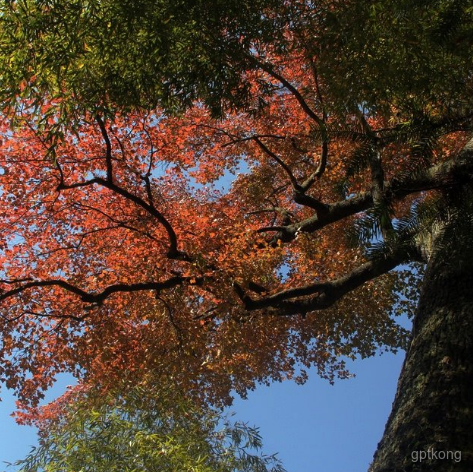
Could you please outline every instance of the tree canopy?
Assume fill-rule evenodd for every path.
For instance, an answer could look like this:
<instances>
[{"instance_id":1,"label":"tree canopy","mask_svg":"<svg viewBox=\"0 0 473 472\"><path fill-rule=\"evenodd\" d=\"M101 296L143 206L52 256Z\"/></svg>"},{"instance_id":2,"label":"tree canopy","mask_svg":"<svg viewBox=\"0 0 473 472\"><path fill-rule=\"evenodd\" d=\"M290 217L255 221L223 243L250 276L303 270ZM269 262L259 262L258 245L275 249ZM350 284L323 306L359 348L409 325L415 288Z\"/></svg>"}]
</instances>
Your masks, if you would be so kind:
<instances>
[{"instance_id":1,"label":"tree canopy","mask_svg":"<svg viewBox=\"0 0 473 472\"><path fill-rule=\"evenodd\" d=\"M3 113L1 152L1 327L0 376L17 392L25 407L34 405L57 372L72 371L82 382L107 391L119 377L138 384L150 375L171 380L195 398L219 404L230 402L233 391L243 395L258 383L293 378L302 383L310 366L329 379L347 376L344 359L407 346L408 333L396 324L395 312L413 314L423 267L447 244L463 248L471 231L472 126L471 99L471 2L448 1L344 2L223 3L181 2L71 2L22 2L4 4L1 19ZM221 190L222 176L233 181Z\"/></svg>"},{"instance_id":2,"label":"tree canopy","mask_svg":"<svg viewBox=\"0 0 473 472\"><path fill-rule=\"evenodd\" d=\"M2 148L3 252L3 294L7 310L3 318L2 376L25 400L33 401L37 387L47 388L56 372L68 370L99 384L124 374L138 377L149 370L179 379L191 389L226 402L233 388L242 394L256 382L293 377L301 366L315 365L323 376L346 375L342 356L371 355L381 346L392 350L405 345L405 335L388 313L397 300L394 288L405 282L399 272L377 278L403 263L423 260L415 241L421 205L449 174L468 170L468 163L448 161L448 157L461 149L471 120L454 109L442 116L432 108L404 109L394 95L379 98L379 114L363 92L348 84L354 94L351 102L339 87L343 71L331 68L344 54L342 33L349 17L366 15L367 26L391 19L384 11L360 8L358 2L335 9L332 4L313 5L295 2L287 12L284 49L269 43L252 52L253 69L247 71L234 67L252 87L247 111L230 113L216 122L205 104L198 104L176 118L160 108L143 111L141 101L117 102L117 109L134 105L136 111L109 117L104 111L83 109L73 128L51 147L49 139L61 117L61 109L50 103L70 103L74 85L64 82L64 91L46 80L44 87L28 86L18 100L13 132L9 115L4 115ZM61 17L63 3L22 2L4 7L22 24L37 17L37 36L46 57L34 59L47 66L64 29L43 31L42 21ZM346 46L352 50L347 70L356 71L359 63L374 69L370 59L376 51L357 50L356 38ZM114 91L114 82L105 77L115 60L97 66L98 49L85 55L103 76L102 81ZM227 192L218 191L215 184L223 174L243 169ZM92 18L93 4L71 10L61 21L72 21L76 14ZM119 14L121 6L96 5L97 15ZM77 40L78 31L102 38L105 34L82 28L80 21L70 35ZM136 78L132 80L159 101L160 95ZM132 71L141 69L122 51L122 59ZM119 34L106 40L135 48ZM140 9L122 12L133 25ZM167 18L167 9L156 7L155 15ZM35 9L36 14L19 15L26 7ZM76 51L70 58L75 64L83 58ZM4 35L19 31L15 27L4 28ZM46 118L38 128L37 113ZM371 85L368 72L361 83ZM118 22L116 32L129 23ZM382 244L373 244L373 238L381 238ZM147 58L146 48L137 59Z\"/></svg>"}]
</instances>

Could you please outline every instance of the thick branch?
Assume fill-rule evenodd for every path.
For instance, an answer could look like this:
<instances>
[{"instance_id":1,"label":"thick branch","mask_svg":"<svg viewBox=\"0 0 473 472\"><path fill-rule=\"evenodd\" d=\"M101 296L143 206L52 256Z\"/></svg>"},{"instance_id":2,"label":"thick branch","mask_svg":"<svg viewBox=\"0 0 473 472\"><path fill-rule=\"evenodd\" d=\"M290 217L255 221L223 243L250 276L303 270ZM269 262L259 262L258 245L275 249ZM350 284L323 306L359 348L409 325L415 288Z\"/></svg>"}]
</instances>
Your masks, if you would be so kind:
<instances>
[{"instance_id":1,"label":"thick branch","mask_svg":"<svg viewBox=\"0 0 473 472\"><path fill-rule=\"evenodd\" d=\"M305 192L310 189L310 188L314 183L324 172L327 164L328 150L328 144L325 140L322 145L322 150L318 165L316 170L305 180L301 186L302 191Z\"/></svg>"},{"instance_id":2,"label":"thick branch","mask_svg":"<svg viewBox=\"0 0 473 472\"><path fill-rule=\"evenodd\" d=\"M102 135L106 145L106 154L105 154L107 173L107 178L111 183L113 180L112 154L112 149L110 140L104 123L100 116L96 114L96 120L99 126Z\"/></svg>"},{"instance_id":3,"label":"thick branch","mask_svg":"<svg viewBox=\"0 0 473 472\"><path fill-rule=\"evenodd\" d=\"M279 239L285 242L289 242L296 238L297 234L303 232L312 233L326 226L368 209L372 206L373 201L370 193L363 193L349 200L344 200L336 203L325 205L322 213L314 215L302 221L282 227L268 227L260 228L257 232L280 231Z\"/></svg>"},{"instance_id":4,"label":"thick branch","mask_svg":"<svg viewBox=\"0 0 473 472\"><path fill-rule=\"evenodd\" d=\"M384 177L385 177L378 140L361 110L357 110L357 115L361 124L364 133L369 140L370 152L371 191L374 204L382 212L379 219L382 234L385 239L393 232L393 227L390 216L388 212L389 200L386 196L384 191L385 185Z\"/></svg>"},{"instance_id":5,"label":"thick branch","mask_svg":"<svg viewBox=\"0 0 473 472\"><path fill-rule=\"evenodd\" d=\"M298 314L305 314L311 311L324 309L331 306L349 292L359 287L368 281L389 272L404 261L403 255L399 254L384 258L386 259L367 262L346 275L335 280L327 282L318 282L304 286L285 290L270 296L254 300L236 283L235 290L244 304L246 309L250 311L271 308L277 308L277 314L284 316ZM301 299L298 297L307 297Z\"/></svg>"},{"instance_id":6,"label":"thick branch","mask_svg":"<svg viewBox=\"0 0 473 472\"><path fill-rule=\"evenodd\" d=\"M329 209L329 205L323 203L319 200L309 195L305 194L303 190L297 188L293 197L295 202L301 205L306 206L315 210L318 216L321 216L327 213Z\"/></svg>"},{"instance_id":7,"label":"thick branch","mask_svg":"<svg viewBox=\"0 0 473 472\"><path fill-rule=\"evenodd\" d=\"M394 178L389 184L385 186L386 195L390 198L399 199L413 193L430 190L462 185L473 180L473 139L467 143L457 157L424 170L398 178Z\"/></svg>"},{"instance_id":8,"label":"thick branch","mask_svg":"<svg viewBox=\"0 0 473 472\"><path fill-rule=\"evenodd\" d=\"M37 281L29 281L16 288L0 293L0 301L13 297L31 288L50 287L59 287L69 292L78 296L83 302L100 305L109 297L115 293L122 292L153 291L159 291L171 288L193 280L189 277L176 276L162 282L154 282L156 281L128 284L117 284L106 287L103 291L96 293L86 291L64 280L60 279ZM202 283L202 279L198 278L194 278L195 282L192 282L196 285ZM2 283L13 283L6 281L2 281Z\"/></svg>"},{"instance_id":9,"label":"thick branch","mask_svg":"<svg viewBox=\"0 0 473 472\"><path fill-rule=\"evenodd\" d=\"M415 193L437 189L443 189L464 184L473 181L473 139L465 147L456 158L452 159L416 173L399 178L395 178L384 184L384 195L388 202L396 201ZM258 230L260 232L278 231L278 238L287 243L294 240L299 233L304 232L310 233L341 220L373 207L374 203L372 192L365 192L353 198L326 205L326 211L291 225L272 227L265 227Z\"/></svg>"}]
</instances>

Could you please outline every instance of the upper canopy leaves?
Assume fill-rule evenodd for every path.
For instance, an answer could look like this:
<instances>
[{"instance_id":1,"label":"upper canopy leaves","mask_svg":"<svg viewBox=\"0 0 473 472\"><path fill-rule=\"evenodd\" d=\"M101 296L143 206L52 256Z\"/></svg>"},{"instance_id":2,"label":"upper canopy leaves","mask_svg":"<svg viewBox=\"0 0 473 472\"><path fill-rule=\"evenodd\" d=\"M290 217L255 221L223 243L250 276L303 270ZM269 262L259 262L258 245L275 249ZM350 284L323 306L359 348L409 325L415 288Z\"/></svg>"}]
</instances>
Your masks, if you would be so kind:
<instances>
[{"instance_id":1,"label":"upper canopy leaves","mask_svg":"<svg viewBox=\"0 0 473 472\"><path fill-rule=\"evenodd\" d=\"M168 378L192 392L217 402L228 401L233 390L243 394L257 382L306 377L300 366L315 366L325 377L346 376L342 356L371 355L380 345L392 350L404 345L405 334L388 315L395 299L396 274L380 277L400 264L426 259L418 243L420 233L428 233L429 220L410 217L416 201L432 203L431 195L473 181L470 107L470 71L468 29L470 10L465 6L446 14L447 2L426 5L437 25L451 22L442 41L414 4L385 2L286 2L282 11L266 3L219 3L91 2L16 2L3 7L1 41L3 66L0 81L4 104L20 108L23 125L12 132L8 116L1 123L0 160L3 168L0 225L2 239L0 311L2 338L0 374L27 404L34 404L57 372L68 371L105 389L124 376L136 382L149 373ZM244 169L226 193L212 187L225 172ZM356 248L347 245L346 228L357 229ZM196 98L201 101L176 118L170 112L190 106ZM367 250L374 238L383 239L383 247ZM52 152L48 138L59 136ZM228 108L238 106L244 111L229 113ZM415 14L424 21L416 30ZM218 122L211 117L227 110ZM462 50L451 47L458 40Z\"/></svg>"},{"instance_id":2,"label":"upper canopy leaves","mask_svg":"<svg viewBox=\"0 0 473 472\"><path fill-rule=\"evenodd\" d=\"M248 98L249 90L240 73L249 65L245 57L258 47L258 43L276 35L280 30L268 14L268 8L277 4L277 0L228 1L171 0L70 0L18 0L11 2L2 2L0 9L0 99L4 105L17 106L21 98L31 99L37 104L60 101L61 117L71 119L77 110L127 111L133 108L153 109L158 102L169 111L176 111L190 105L197 98L202 99L216 114L220 114L223 106L241 106Z\"/></svg>"},{"instance_id":3,"label":"upper canopy leaves","mask_svg":"<svg viewBox=\"0 0 473 472\"><path fill-rule=\"evenodd\" d=\"M340 112L353 111L354 107L364 106L367 110L387 112L392 106L404 117L418 116L425 112L440 114L464 111L472 105L473 90L471 57L473 45L473 3L469 1L447 0L390 0L362 1L354 0L327 10L323 21L324 28L323 35L311 42L312 53L319 57L320 72L325 82L330 88L334 106Z\"/></svg>"}]
</instances>

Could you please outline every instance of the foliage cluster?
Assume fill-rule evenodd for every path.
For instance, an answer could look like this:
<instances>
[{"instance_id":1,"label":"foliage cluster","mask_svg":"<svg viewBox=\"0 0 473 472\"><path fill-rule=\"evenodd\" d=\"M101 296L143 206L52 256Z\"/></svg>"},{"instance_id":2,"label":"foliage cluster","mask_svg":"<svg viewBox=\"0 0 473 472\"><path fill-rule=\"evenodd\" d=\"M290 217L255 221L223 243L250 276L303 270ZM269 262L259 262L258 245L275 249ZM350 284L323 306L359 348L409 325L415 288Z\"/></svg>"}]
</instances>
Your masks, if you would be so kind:
<instances>
[{"instance_id":1,"label":"foliage cluster","mask_svg":"<svg viewBox=\"0 0 473 472\"><path fill-rule=\"evenodd\" d=\"M209 408L199 408L187 399L169 396L170 392L161 388L157 390L146 385L123 392L111 392L104 398L98 398L91 390L87 394L70 391L67 406L62 398L61 416L43 416L42 425L43 431L39 446L33 449L27 457L15 464L20 472L67 472L72 471L95 472L105 471L128 472L138 471L171 472L178 470L184 472L285 472L274 456L266 456L253 453L262 447L259 431L244 424L231 422L216 410ZM51 405L48 409L51 414Z\"/></svg>"}]
</instances>

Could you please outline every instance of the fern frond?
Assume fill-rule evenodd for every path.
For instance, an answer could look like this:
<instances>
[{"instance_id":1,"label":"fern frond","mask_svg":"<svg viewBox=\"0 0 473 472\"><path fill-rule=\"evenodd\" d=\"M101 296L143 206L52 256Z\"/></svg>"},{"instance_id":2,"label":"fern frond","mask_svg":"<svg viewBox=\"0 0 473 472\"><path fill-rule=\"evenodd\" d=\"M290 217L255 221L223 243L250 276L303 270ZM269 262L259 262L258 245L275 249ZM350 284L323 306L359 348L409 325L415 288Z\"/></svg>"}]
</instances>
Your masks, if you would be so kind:
<instances>
[{"instance_id":1,"label":"fern frond","mask_svg":"<svg viewBox=\"0 0 473 472\"><path fill-rule=\"evenodd\" d=\"M345 174L347 178L352 177L359 173L363 170L369 167L374 152L373 147L371 143L365 141L358 145L348 159L345 170Z\"/></svg>"},{"instance_id":2,"label":"fern frond","mask_svg":"<svg viewBox=\"0 0 473 472\"><path fill-rule=\"evenodd\" d=\"M347 239L349 244L353 247L362 247L366 248L371 246L381 239L382 235L382 229L385 225L388 219L390 222L393 216L393 211L392 207L386 204L379 204L367 211L354 222L353 226L347 230Z\"/></svg>"}]
</instances>

